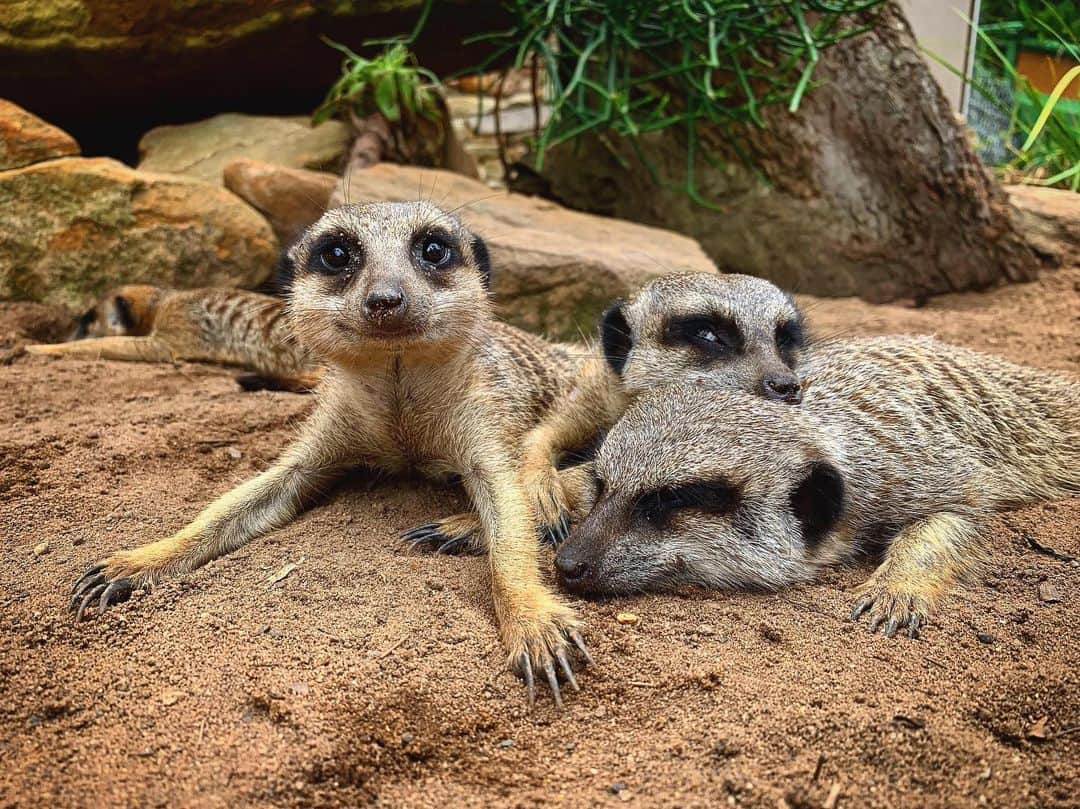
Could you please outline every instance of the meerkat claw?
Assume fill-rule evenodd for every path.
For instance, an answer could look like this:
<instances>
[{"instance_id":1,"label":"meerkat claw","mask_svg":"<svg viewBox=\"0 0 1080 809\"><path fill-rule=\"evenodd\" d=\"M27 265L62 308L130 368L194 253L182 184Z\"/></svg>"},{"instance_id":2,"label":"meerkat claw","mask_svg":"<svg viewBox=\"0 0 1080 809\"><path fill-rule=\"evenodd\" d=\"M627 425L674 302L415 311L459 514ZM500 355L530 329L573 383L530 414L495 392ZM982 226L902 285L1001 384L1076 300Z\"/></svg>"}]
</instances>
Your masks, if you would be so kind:
<instances>
[{"instance_id":1,"label":"meerkat claw","mask_svg":"<svg viewBox=\"0 0 1080 809\"><path fill-rule=\"evenodd\" d=\"M850 619L853 623L858 620L860 616L870 609L874 602L873 596L866 596L857 603L850 614Z\"/></svg>"},{"instance_id":2,"label":"meerkat claw","mask_svg":"<svg viewBox=\"0 0 1080 809\"><path fill-rule=\"evenodd\" d=\"M911 639L918 639L919 635L919 631L922 621L921 617L917 614L912 616L908 624L908 637Z\"/></svg>"},{"instance_id":3,"label":"meerkat claw","mask_svg":"<svg viewBox=\"0 0 1080 809\"><path fill-rule=\"evenodd\" d=\"M594 665L595 662L585 643L581 633L576 629L570 627L567 631L568 636L570 637L578 651L582 654L587 664Z\"/></svg>"},{"instance_id":4,"label":"meerkat claw","mask_svg":"<svg viewBox=\"0 0 1080 809\"><path fill-rule=\"evenodd\" d=\"M884 635L889 638L893 637L899 627L899 622L894 616L888 620L885 626Z\"/></svg>"},{"instance_id":5,"label":"meerkat claw","mask_svg":"<svg viewBox=\"0 0 1080 809\"><path fill-rule=\"evenodd\" d=\"M562 710L563 704L557 676L554 667L550 659L544 662L544 669L553 697L555 705L558 710Z\"/></svg>"},{"instance_id":6,"label":"meerkat claw","mask_svg":"<svg viewBox=\"0 0 1080 809\"><path fill-rule=\"evenodd\" d=\"M460 517L452 517L447 520L425 524L402 532L401 539L410 543L414 548L431 552L437 555L478 555L484 551L474 540L474 531L471 525L454 523L465 523Z\"/></svg>"},{"instance_id":7,"label":"meerkat claw","mask_svg":"<svg viewBox=\"0 0 1080 809\"><path fill-rule=\"evenodd\" d=\"M581 691L577 682L571 665L567 657L564 649L559 649L556 655L558 661L561 669L566 680L570 685L574 691Z\"/></svg>"},{"instance_id":8,"label":"meerkat claw","mask_svg":"<svg viewBox=\"0 0 1080 809\"><path fill-rule=\"evenodd\" d=\"M528 697L528 703L530 708L534 706L536 694L535 681L531 661L527 653L523 653L519 658L516 668L525 681Z\"/></svg>"},{"instance_id":9,"label":"meerkat claw","mask_svg":"<svg viewBox=\"0 0 1080 809\"><path fill-rule=\"evenodd\" d=\"M131 578L112 579L104 570L106 565L100 563L89 567L77 580L73 587L69 611L75 612L75 622L81 622L86 614L87 610L96 599L96 615L100 615L111 605L125 601L130 597L132 590Z\"/></svg>"}]
</instances>

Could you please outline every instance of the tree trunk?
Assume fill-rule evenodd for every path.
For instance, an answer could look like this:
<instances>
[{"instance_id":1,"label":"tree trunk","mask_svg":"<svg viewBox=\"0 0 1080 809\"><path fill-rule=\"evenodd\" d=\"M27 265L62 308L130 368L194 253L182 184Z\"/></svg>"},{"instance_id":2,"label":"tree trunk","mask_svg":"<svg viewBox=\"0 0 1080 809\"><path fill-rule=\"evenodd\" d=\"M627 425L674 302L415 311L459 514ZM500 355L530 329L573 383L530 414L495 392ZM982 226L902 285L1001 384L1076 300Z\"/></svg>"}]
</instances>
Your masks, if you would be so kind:
<instances>
[{"instance_id":1,"label":"tree trunk","mask_svg":"<svg viewBox=\"0 0 1080 809\"><path fill-rule=\"evenodd\" d=\"M766 277L791 290L822 295L857 295L876 302L908 297L920 301L932 294L985 287L1004 281L1032 280L1037 272L1037 259L1023 237L1008 197L976 158L965 130L929 72L901 11L891 2L868 13L875 29L827 50L814 77L819 86L808 93L795 115L775 106L765 111L766 128L745 126L732 135L700 125L701 145L714 162L698 159L695 170L698 190L722 209L717 212L693 202L684 191L687 147L683 132L667 130L647 136L638 143L642 154L658 175L655 179L627 142L590 140L550 152L544 170L555 196L575 207L675 229L696 237L721 269Z\"/></svg>"}]
</instances>

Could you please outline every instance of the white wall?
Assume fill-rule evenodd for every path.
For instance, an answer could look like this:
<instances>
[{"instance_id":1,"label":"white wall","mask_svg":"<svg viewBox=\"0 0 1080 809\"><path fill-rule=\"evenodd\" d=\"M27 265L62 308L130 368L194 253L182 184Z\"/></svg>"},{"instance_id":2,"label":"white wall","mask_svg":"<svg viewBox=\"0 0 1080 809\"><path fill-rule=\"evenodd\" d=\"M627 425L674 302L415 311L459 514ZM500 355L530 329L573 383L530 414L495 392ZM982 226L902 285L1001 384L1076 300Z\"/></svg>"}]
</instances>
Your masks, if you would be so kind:
<instances>
[{"instance_id":1,"label":"white wall","mask_svg":"<svg viewBox=\"0 0 1080 809\"><path fill-rule=\"evenodd\" d=\"M970 50L974 45L974 36L967 20L977 20L979 0L898 0L912 27L919 44L957 68L966 71L970 69ZM929 67L955 109L962 112L966 109L966 95L964 82L935 60L927 57Z\"/></svg>"}]
</instances>

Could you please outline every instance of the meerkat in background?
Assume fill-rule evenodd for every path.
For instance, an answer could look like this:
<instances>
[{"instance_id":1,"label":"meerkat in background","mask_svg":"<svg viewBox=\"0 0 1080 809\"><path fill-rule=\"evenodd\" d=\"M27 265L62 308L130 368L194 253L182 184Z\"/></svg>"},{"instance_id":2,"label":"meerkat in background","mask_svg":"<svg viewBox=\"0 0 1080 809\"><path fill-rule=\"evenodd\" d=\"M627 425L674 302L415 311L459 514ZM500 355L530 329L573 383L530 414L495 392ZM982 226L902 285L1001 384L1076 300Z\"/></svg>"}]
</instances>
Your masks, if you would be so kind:
<instances>
[{"instance_id":1,"label":"meerkat in background","mask_svg":"<svg viewBox=\"0 0 1080 809\"><path fill-rule=\"evenodd\" d=\"M905 627L913 637L941 597L983 559L980 529L990 512L1037 500L1080 494L1080 382L925 338L886 337L824 344L811 350L803 368L814 381L798 409L707 386L673 386L642 398L609 433L594 463L600 492L596 507L560 548L556 564L561 583L575 593L612 593L665 588L683 583L726 588L749 586L772 589L813 578L822 567L884 547L882 563L858 592L852 620L868 612L871 632L883 625L888 636Z\"/></svg>"},{"instance_id":2,"label":"meerkat in background","mask_svg":"<svg viewBox=\"0 0 1080 809\"><path fill-rule=\"evenodd\" d=\"M308 353L287 331L282 299L247 291L219 288L180 290L144 285L126 285L113 290L95 306L82 315L70 342L27 346L28 353L58 356L147 362L202 361L241 367L254 372L238 379L242 387L253 389L263 387L295 391L310 390L322 374Z\"/></svg>"},{"instance_id":3,"label":"meerkat in background","mask_svg":"<svg viewBox=\"0 0 1080 809\"><path fill-rule=\"evenodd\" d=\"M191 570L289 522L330 479L355 466L397 474L414 469L435 478L459 475L480 517L490 560L495 611L511 667L525 679L532 701L535 675L546 677L557 703L561 703L556 664L571 687L577 688L569 655L575 648L588 660L576 613L540 580L536 522L521 489L517 471L519 438L571 384L577 364L568 350L494 320L488 299L489 263L485 244L453 217L426 203L351 205L329 211L289 250L293 278L287 296L287 318L300 341L329 368L317 391L316 407L297 439L270 469L212 503L190 524L166 539L114 554L88 569L76 584L71 604L80 619L92 605L100 612L136 587Z\"/></svg>"},{"instance_id":4,"label":"meerkat in background","mask_svg":"<svg viewBox=\"0 0 1080 809\"><path fill-rule=\"evenodd\" d=\"M570 515L581 518L592 503L593 478L587 464L560 469L561 461L592 447L640 394L676 380L708 379L715 385L797 405L803 388L795 371L807 339L804 318L793 297L766 280L739 274L680 273L658 278L643 286L630 300L617 302L603 314L599 328L602 356L585 360L570 390L556 401L540 421L523 439L522 473L525 490L540 520L542 532L555 544L566 538ZM479 528L475 515L462 514L406 531L403 538L447 552L477 549L469 540Z\"/></svg>"}]
</instances>

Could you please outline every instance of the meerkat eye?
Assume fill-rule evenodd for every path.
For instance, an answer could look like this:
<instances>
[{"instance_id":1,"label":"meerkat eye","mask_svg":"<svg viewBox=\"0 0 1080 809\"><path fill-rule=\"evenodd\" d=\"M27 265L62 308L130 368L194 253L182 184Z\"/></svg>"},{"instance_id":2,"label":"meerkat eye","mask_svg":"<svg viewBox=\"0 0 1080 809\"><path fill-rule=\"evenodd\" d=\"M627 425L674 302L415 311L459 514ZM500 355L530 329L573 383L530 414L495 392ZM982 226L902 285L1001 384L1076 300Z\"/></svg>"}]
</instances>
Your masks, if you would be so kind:
<instances>
[{"instance_id":1,"label":"meerkat eye","mask_svg":"<svg viewBox=\"0 0 1080 809\"><path fill-rule=\"evenodd\" d=\"M805 338L802 327L797 321L787 321L777 325L775 333L775 338L777 346L783 351L788 351L802 347L805 341Z\"/></svg>"},{"instance_id":2,"label":"meerkat eye","mask_svg":"<svg viewBox=\"0 0 1080 809\"><path fill-rule=\"evenodd\" d=\"M718 316L714 317L692 317L674 318L667 325L665 332L666 341L673 344L688 344L701 350L710 355L715 355L741 352L743 348L743 336L737 324L728 318Z\"/></svg>"},{"instance_id":3,"label":"meerkat eye","mask_svg":"<svg viewBox=\"0 0 1080 809\"><path fill-rule=\"evenodd\" d=\"M421 245L421 257L424 262L435 267L441 267L448 263L452 254L450 246L440 237L433 235L429 235L423 241Z\"/></svg>"},{"instance_id":4,"label":"meerkat eye","mask_svg":"<svg viewBox=\"0 0 1080 809\"><path fill-rule=\"evenodd\" d=\"M348 266L352 257L349 248L345 245L339 242L331 242L322 247L319 252L319 259L324 268L329 271L334 273L339 272Z\"/></svg>"},{"instance_id":5,"label":"meerkat eye","mask_svg":"<svg viewBox=\"0 0 1080 809\"><path fill-rule=\"evenodd\" d=\"M635 506L635 513L657 529L663 528L675 513L687 510L697 511L716 516L720 516L734 511L739 501L739 488L724 480L712 481L660 489L643 495Z\"/></svg>"}]
</instances>

